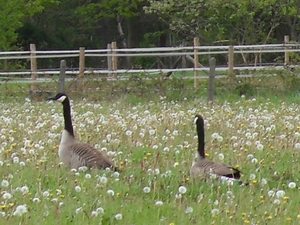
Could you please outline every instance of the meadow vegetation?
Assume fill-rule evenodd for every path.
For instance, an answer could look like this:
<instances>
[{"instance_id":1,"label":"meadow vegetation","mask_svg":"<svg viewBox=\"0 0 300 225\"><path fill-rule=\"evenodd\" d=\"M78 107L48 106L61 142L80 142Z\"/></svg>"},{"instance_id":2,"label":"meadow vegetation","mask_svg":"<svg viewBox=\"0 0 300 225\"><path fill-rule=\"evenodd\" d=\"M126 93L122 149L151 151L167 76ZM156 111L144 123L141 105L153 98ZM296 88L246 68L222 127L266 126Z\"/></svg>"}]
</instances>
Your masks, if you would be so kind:
<instances>
[{"instance_id":1,"label":"meadow vegetation","mask_svg":"<svg viewBox=\"0 0 300 225\"><path fill-rule=\"evenodd\" d=\"M300 224L299 200L300 196L299 167L300 138L299 93L295 84L286 78L256 78L237 81L242 90L233 88L224 80L216 80L215 99L213 103L206 103L206 81L201 81L199 89L193 90L191 81L176 79L165 81L158 79L143 81L134 76L131 80L124 82L109 82L105 80L89 83L90 91L79 93L72 89L71 83L67 84L69 95L71 99L73 122L77 139L89 143L108 155L121 168L121 172L104 171L79 169L71 171L59 162L57 151L63 126L62 107L59 103L41 101L37 102L26 98L28 93L25 85L13 85L1 91L0 140L0 224L159 224L163 225L196 224ZM241 181L249 182L249 186L240 186L236 183L224 183L216 179L192 179L187 175L196 151L197 142L193 116L198 113L205 117L206 133L206 150L208 158L238 167L243 173ZM55 94L55 85L39 84L46 87Z\"/></svg>"}]
</instances>

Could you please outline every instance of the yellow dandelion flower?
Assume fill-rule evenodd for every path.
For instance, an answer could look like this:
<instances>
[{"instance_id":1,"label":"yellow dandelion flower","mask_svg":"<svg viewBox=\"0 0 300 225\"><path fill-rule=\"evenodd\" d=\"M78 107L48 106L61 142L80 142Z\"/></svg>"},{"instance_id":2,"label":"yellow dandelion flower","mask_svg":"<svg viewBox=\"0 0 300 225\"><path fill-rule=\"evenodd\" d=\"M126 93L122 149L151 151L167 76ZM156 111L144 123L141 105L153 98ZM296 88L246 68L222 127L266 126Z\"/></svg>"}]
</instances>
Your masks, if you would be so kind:
<instances>
[{"instance_id":1,"label":"yellow dandelion flower","mask_svg":"<svg viewBox=\"0 0 300 225\"><path fill-rule=\"evenodd\" d=\"M252 180L252 183L255 184L257 183L257 180Z\"/></svg>"},{"instance_id":2,"label":"yellow dandelion flower","mask_svg":"<svg viewBox=\"0 0 300 225\"><path fill-rule=\"evenodd\" d=\"M210 155L207 153L205 153L205 156L208 157Z\"/></svg>"},{"instance_id":3,"label":"yellow dandelion flower","mask_svg":"<svg viewBox=\"0 0 300 225\"><path fill-rule=\"evenodd\" d=\"M186 126L187 124L186 123L182 123L182 126Z\"/></svg>"},{"instance_id":4,"label":"yellow dandelion flower","mask_svg":"<svg viewBox=\"0 0 300 225\"><path fill-rule=\"evenodd\" d=\"M238 163L236 166L235 164L235 168L239 168L239 167Z\"/></svg>"},{"instance_id":5,"label":"yellow dandelion flower","mask_svg":"<svg viewBox=\"0 0 300 225\"><path fill-rule=\"evenodd\" d=\"M3 211L7 206L4 204L0 206L0 207Z\"/></svg>"},{"instance_id":6,"label":"yellow dandelion flower","mask_svg":"<svg viewBox=\"0 0 300 225\"><path fill-rule=\"evenodd\" d=\"M299 215L298 213L297 218L300 219L300 214Z\"/></svg>"},{"instance_id":7,"label":"yellow dandelion flower","mask_svg":"<svg viewBox=\"0 0 300 225\"><path fill-rule=\"evenodd\" d=\"M270 220L274 217L271 216L268 216L267 219Z\"/></svg>"},{"instance_id":8,"label":"yellow dandelion flower","mask_svg":"<svg viewBox=\"0 0 300 225\"><path fill-rule=\"evenodd\" d=\"M291 218L289 217L285 219L288 221L291 221Z\"/></svg>"},{"instance_id":9,"label":"yellow dandelion flower","mask_svg":"<svg viewBox=\"0 0 300 225\"><path fill-rule=\"evenodd\" d=\"M64 198L65 196L66 195L61 195L63 194L59 195L60 198Z\"/></svg>"},{"instance_id":10,"label":"yellow dandelion flower","mask_svg":"<svg viewBox=\"0 0 300 225\"><path fill-rule=\"evenodd\" d=\"M226 214L230 214L230 210L226 210L225 212Z\"/></svg>"},{"instance_id":11,"label":"yellow dandelion flower","mask_svg":"<svg viewBox=\"0 0 300 225\"><path fill-rule=\"evenodd\" d=\"M149 152L145 155L149 156L153 155Z\"/></svg>"},{"instance_id":12,"label":"yellow dandelion flower","mask_svg":"<svg viewBox=\"0 0 300 225\"><path fill-rule=\"evenodd\" d=\"M284 196L283 199L284 200L286 201L290 199L289 198L288 196Z\"/></svg>"},{"instance_id":13,"label":"yellow dandelion flower","mask_svg":"<svg viewBox=\"0 0 300 225\"><path fill-rule=\"evenodd\" d=\"M11 148L16 146L16 143L12 143L11 146Z\"/></svg>"},{"instance_id":14,"label":"yellow dandelion flower","mask_svg":"<svg viewBox=\"0 0 300 225\"><path fill-rule=\"evenodd\" d=\"M146 155L144 158L143 156L143 160L147 160L147 159Z\"/></svg>"},{"instance_id":15,"label":"yellow dandelion flower","mask_svg":"<svg viewBox=\"0 0 300 225\"><path fill-rule=\"evenodd\" d=\"M244 152L248 152L248 149L244 149Z\"/></svg>"},{"instance_id":16,"label":"yellow dandelion flower","mask_svg":"<svg viewBox=\"0 0 300 225\"><path fill-rule=\"evenodd\" d=\"M249 224L250 224L250 221L246 219L245 221L244 219L244 223Z\"/></svg>"},{"instance_id":17,"label":"yellow dandelion flower","mask_svg":"<svg viewBox=\"0 0 300 225\"><path fill-rule=\"evenodd\" d=\"M120 195L120 193L118 191L116 194L116 197L119 197Z\"/></svg>"},{"instance_id":18,"label":"yellow dandelion flower","mask_svg":"<svg viewBox=\"0 0 300 225\"><path fill-rule=\"evenodd\" d=\"M244 213L243 211L242 216L245 217L246 215L245 211Z\"/></svg>"},{"instance_id":19,"label":"yellow dandelion flower","mask_svg":"<svg viewBox=\"0 0 300 225\"><path fill-rule=\"evenodd\" d=\"M261 194L260 199L263 200L264 198L263 194L262 196Z\"/></svg>"}]
</instances>

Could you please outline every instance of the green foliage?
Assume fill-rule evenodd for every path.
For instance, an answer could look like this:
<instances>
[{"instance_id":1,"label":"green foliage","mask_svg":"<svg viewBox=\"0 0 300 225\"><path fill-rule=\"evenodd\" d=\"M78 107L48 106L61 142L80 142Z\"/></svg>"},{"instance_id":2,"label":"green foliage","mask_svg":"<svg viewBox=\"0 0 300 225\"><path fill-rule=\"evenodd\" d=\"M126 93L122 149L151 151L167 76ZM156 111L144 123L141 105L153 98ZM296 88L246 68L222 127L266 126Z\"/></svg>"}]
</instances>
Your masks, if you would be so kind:
<instances>
[{"instance_id":1,"label":"green foliage","mask_svg":"<svg viewBox=\"0 0 300 225\"><path fill-rule=\"evenodd\" d=\"M51 0L37 0L33 1L17 0L11 0L7 1L0 1L0 25L1 23L0 30L1 35L0 38L0 50L6 50L10 49L17 39L16 30L22 26L22 20L27 17L31 16L36 13L41 12L45 6L52 4L57 4L59 1Z\"/></svg>"},{"instance_id":2,"label":"green foliage","mask_svg":"<svg viewBox=\"0 0 300 225\"><path fill-rule=\"evenodd\" d=\"M132 17L137 16L139 13L138 6L144 1L142 0L133 0L129 2L126 0L105 0L98 3L91 3L85 4L77 8L76 12L87 16L86 19L91 20L89 19L110 18L115 18L117 14L118 15L129 18Z\"/></svg>"}]
</instances>

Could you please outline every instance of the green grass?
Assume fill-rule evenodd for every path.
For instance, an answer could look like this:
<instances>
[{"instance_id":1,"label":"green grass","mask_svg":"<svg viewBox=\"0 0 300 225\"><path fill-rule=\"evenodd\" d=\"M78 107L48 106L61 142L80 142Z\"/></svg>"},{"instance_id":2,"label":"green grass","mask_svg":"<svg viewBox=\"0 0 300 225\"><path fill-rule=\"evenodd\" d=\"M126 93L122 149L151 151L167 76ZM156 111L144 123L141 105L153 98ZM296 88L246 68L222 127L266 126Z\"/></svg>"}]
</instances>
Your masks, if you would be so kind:
<instances>
[{"instance_id":1,"label":"green grass","mask_svg":"<svg viewBox=\"0 0 300 225\"><path fill-rule=\"evenodd\" d=\"M239 79L230 85L226 79L215 80L215 102L206 104L207 81L201 79L198 90L193 89L193 80L183 80L179 78L164 80L155 76L145 81L134 75L127 81L85 80L84 92L78 91L75 80L66 84L66 88L72 100L73 120L77 139L92 144L101 151L105 151L122 170L119 176L109 171L99 171L73 172L60 163L57 153L60 135L63 128L62 109L60 103L47 103L43 100L46 96L38 96L37 101L23 101L28 96L29 84L1 83L0 99L1 121L0 138L0 175L2 179L0 183L1 196L0 207L1 224L159 224L163 225L178 224L298 224L300 219L298 208L299 190L299 153L300 141L299 96L298 77L290 74L273 77L259 77ZM223 154L225 163L239 167L243 173L242 180L251 184L248 186L228 185L212 179L202 180L189 178L188 173L197 145L192 117L197 113L202 114L206 121L206 146L208 158L220 162L219 155ZM56 83L41 83L38 88L42 91L56 92ZM26 204L28 211L21 216L14 216L17 206ZM188 190L178 198L180 184ZM284 190L285 196L276 198L276 191ZM215 133L222 137L218 141L211 136ZM107 177L107 183L101 183L99 177ZM149 193L143 193L144 186L151 188ZM8 180L9 186L2 186L2 180ZM291 182L296 182L296 188L288 188ZM92 212L100 208L104 209L103 213ZM118 214L122 214L121 221L114 218ZM80 186L80 193L75 190L76 186ZM270 197L271 191L275 191L275 196ZM157 201L162 201L163 205L156 205ZM110 189L114 192L113 196L109 195Z\"/></svg>"},{"instance_id":2,"label":"green grass","mask_svg":"<svg viewBox=\"0 0 300 225\"><path fill-rule=\"evenodd\" d=\"M300 219L298 208L299 190L299 150L296 143L300 143L300 127L298 99L290 97L286 104L286 97L267 95L269 101L264 95L246 98L232 95L229 100L219 97L214 104L207 104L204 97L175 100L170 97L153 98L150 103L144 98L131 93L113 101L105 100L95 102L97 93L84 100L78 98L79 94L73 94L73 117L76 135L78 139L96 146L100 151L105 151L122 170L119 175L109 171L100 171L72 172L59 162L57 151L63 125L62 116L62 106L58 103L10 101L1 102L0 158L3 164L0 171L1 179L9 182L9 186L0 186L1 192L0 208L2 224L158 224L164 225L177 224L298 224ZM201 113L206 120L206 146L208 158L220 162L219 154L223 154L225 163L239 167L243 173L242 181L249 182L250 186L228 185L212 179L202 180L188 178L188 172L197 146L192 118L195 113ZM28 211L21 216L13 215L18 205L26 204ZM270 197L268 193L284 190L284 197ZM183 184L188 190L178 198L178 188ZM99 207L104 208L104 213L92 213ZM216 133L223 138L217 141L211 136ZM99 177L107 177L107 183L101 183ZM297 186L293 189L289 188L290 182L295 182ZM150 193L143 193L144 187L150 187ZM121 221L114 218L118 214L122 214ZM22 192L23 186L28 186L28 192ZM8 199L4 199L6 193L13 195ZM114 191L114 196L108 194L109 189ZM125 133L129 130L133 133L128 137ZM263 150L258 150L259 143L263 145ZM76 186L80 186L80 193L75 190ZM157 201L163 201L162 205L156 205ZM192 212L185 212L192 208ZM107 95L98 98L104 99ZM150 129L156 132L151 134Z\"/></svg>"}]
</instances>

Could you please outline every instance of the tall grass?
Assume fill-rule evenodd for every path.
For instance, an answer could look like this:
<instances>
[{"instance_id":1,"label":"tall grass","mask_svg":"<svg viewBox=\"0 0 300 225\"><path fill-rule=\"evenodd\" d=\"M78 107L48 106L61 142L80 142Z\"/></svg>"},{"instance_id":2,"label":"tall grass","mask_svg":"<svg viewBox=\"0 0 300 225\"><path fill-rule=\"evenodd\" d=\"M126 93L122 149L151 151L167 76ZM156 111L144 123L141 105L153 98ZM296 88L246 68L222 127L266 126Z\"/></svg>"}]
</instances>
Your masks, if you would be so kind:
<instances>
[{"instance_id":1,"label":"tall grass","mask_svg":"<svg viewBox=\"0 0 300 225\"><path fill-rule=\"evenodd\" d=\"M299 202L300 195L299 186L300 117L298 105L290 101L286 103L281 99L248 98L235 96L231 101L220 101L213 104L206 104L204 98L191 98L181 95L181 102L166 96L152 101L142 101L138 98L133 99L129 96L95 102L90 99L77 99L72 102L72 113L76 136L81 141L89 143L105 153L123 170L119 173L99 170L83 171L71 171L59 162L57 151L63 126L62 107L57 103L22 101L1 103L0 130L0 188L1 192L0 213L2 224L160 224L164 225L179 224L298 224L300 219ZM231 185L214 179L192 179L187 175L197 147L196 132L191 120L196 113L200 113L205 117L206 131L206 146L208 158L238 167L243 173L242 180L251 184L248 186Z\"/></svg>"}]
</instances>

